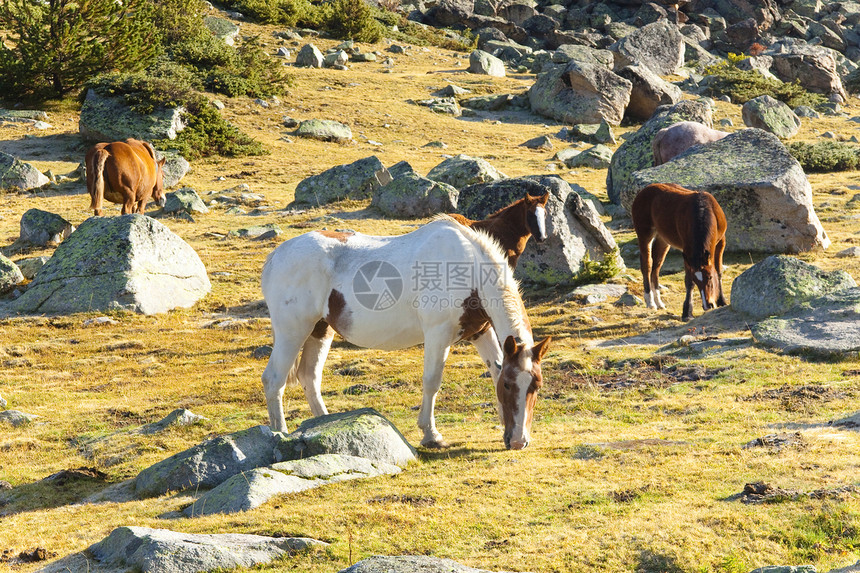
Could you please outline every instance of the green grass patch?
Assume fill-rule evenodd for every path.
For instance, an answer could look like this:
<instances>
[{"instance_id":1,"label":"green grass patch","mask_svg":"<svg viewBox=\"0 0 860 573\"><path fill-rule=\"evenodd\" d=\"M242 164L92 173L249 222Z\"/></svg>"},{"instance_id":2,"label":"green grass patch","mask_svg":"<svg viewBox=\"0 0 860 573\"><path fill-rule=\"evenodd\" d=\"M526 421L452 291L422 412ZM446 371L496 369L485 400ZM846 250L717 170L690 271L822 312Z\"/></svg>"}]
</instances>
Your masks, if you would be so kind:
<instances>
[{"instance_id":1,"label":"green grass patch","mask_svg":"<svg viewBox=\"0 0 860 573\"><path fill-rule=\"evenodd\" d=\"M787 148L790 153L801 165L806 173L822 173L855 170L860 166L860 147L835 141L821 141L813 144L802 142L793 142L788 144Z\"/></svg>"},{"instance_id":2,"label":"green grass patch","mask_svg":"<svg viewBox=\"0 0 860 573\"><path fill-rule=\"evenodd\" d=\"M754 98L764 95L768 95L787 104L792 108L803 105L813 107L824 103L826 99L823 95L810 93L801 86L799 81L788 83L775 79L766 78L757 71L739 69L737 63L746 57L744 55L729 54L729 58L713 66L707 67L706 73L712 78L706 88L705 96L717 97L725 94L731 97L733 103L742 104Z\"/></svg>"},{"instance_id":3,"label":"green grass patch","mask_svg":"<svg viewBox=\"0 0 860 573\"><path fill-rule=\"evenodd\" d=\"M860 513L850 505L846 504L825 505L816 511L803 515L785 535L784 542L796 556L798 562L816 561L826 555L835 554L855 553L860 550Z\"/></svg>"}]
</instances>

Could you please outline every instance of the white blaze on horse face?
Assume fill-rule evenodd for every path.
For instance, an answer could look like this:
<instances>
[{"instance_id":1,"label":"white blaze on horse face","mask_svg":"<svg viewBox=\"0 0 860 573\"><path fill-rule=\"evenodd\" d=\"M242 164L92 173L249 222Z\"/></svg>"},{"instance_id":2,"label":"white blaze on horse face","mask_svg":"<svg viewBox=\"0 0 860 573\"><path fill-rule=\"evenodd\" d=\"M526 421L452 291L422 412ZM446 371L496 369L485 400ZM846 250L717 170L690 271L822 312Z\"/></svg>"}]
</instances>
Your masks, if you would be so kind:
<instances>
[{"instance_id":1,"label":"white blaze on horse face","mask_svg":"<svg viewBox=\"0 0 860 573\"><path fill-rule=\"evenodd\" d=\"M530 418L528 398L528 392L532 383L532 362L529 352L523 351L518 364L518 369L512 390L514 394L515 403L508 406L513 408L512 425L510 429L510 435L509 448L515 450L524 449L530 443L530 433L527 422ZM506 433L510 428L505 428Z\"/></svg>"},{"instance_id":2,"label":"white blaze on horse face","mask_svg":"<svg viewBox=\"0 0 860 573\"><path fill-rule=\"evenodd\" d=\"M546 210L544 206L538 205L535 209L535 216L537 221L538 231L538 239L543 240L547 237L546 228Z\"/></svg>"}]
</instances>

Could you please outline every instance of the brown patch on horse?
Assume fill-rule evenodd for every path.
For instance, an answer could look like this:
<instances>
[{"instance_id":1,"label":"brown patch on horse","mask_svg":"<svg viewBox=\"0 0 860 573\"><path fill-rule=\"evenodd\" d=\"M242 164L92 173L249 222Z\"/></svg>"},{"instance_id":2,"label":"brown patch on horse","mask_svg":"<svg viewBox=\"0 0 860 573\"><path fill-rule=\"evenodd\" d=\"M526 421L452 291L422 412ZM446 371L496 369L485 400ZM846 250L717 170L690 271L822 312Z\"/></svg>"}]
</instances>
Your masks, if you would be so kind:
<instances>
[{"instance_id":1,"label":"brown patch on horse","mask_svg":"<svg viewBox=\"0 0 860 573\"><path fill-rule=\"evenodd\" d=\"M91 208L98 217L102 214L102 201L106 200L122 205L122 215L134 212L143 213L147 201L153 196L159 206L163 206L165 200L163 190L163 167L166 159L156 160L154 148L148 142L130 139L123 141L96 144L88 151L85 158L87 177L87 188L91 198Z\"/></svg>"},{"instance_id":2,"label":"brown patch on horse","mask_svg":"<svg viewBox=\"0 0 860 573\"><path fill-rule=\"evenodd\" d=\"M336 332L342 336L349 330L352 322L352 313L346 305L345 298L342 293L335 289L333 289L330 294L328 301L328 313L325 318L325 322L333 328Z\"/></svg>"},{"instance_id":3,"label":"brown patch on horse","mask_svg":"<svg viewBox=\"0 0 860 573\"><path fill-rule=\"evenodd\" d=\"M333 336L334 331L325 320L319 320L316 324L310 336L321 340Z\"/></svg>"},{"instance_id":4,"label":"brown patch on horse","mask_svg":"<svg viewBox=\"0 0 860 573\"><path fill-rule=\"evenodd\" d=\"M344 244L354 235L354 233L348 232L321 230L315 231L328 238L334 239Z\"/></svg>"},{"instance_id":5,"label":"brown patch on horse","mask_svg":"<svg viewBox=\"0 0 860 573\"><path fill-rule=\"evenodd\" d=\"M491 325L489 317L482 305L477 289L473 289L468 297L462 302L463 313L460 318L459 323L460 325L459 340L465 340L470 341L474 340L487 331Z\"/></svg>"}]
</instances>

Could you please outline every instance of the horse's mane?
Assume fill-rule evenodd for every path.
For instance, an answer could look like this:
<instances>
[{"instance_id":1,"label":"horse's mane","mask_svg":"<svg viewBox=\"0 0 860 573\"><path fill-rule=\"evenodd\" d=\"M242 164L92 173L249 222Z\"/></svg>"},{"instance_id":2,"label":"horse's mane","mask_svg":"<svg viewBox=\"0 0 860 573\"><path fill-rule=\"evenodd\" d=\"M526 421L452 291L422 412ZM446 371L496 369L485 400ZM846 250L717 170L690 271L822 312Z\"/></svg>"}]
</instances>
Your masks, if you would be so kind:
<instances>
[{"instance_id":1,"label":"horse's mane","mask_svg":"<svg viewBox=\"0 0 860 573\"><path fill-rule=\"evenodd\" d=\"M708 246L707 241L712 232L713 217L709 217L710 209L709 211L710 204L707 200L705 194L701 192L696 192L693 197L693 216L695 221L693 242L694 246L692 253L693 260L688 262L694 267L703 266L705 262L699 259Z\"/></svg>"},{"instance_id":2,"label":"horse's mane","mask_svg":"<svg viewBox=\"0 0 860 573\"><path fill-rule=\"evenodd\" d=\"M487 216L485 219L490 219L499 217L502 213L512 209L519 206L525 202L525 197L515 201L508 205L501 208Z\"/></svg>"},{"instance_id":3,"label":"horse's mane","mask_svg":"<svg viewBox=\"0 0 860 573\"><path fill-rule=\"evenodd\" d=\"M493 237L483 230L469 227L460 223L455 219L444 213L433 217L432 222L441 221L448 223L454 227L499 268L500 276L498 281L505 309L508 315L516 318L512 323L517 329L530 331L527 317L523 317L525 313L521 295L519 282L514 278L513 273L508 264L507 257L499 242Z\"/></svg>"}]
</instances>

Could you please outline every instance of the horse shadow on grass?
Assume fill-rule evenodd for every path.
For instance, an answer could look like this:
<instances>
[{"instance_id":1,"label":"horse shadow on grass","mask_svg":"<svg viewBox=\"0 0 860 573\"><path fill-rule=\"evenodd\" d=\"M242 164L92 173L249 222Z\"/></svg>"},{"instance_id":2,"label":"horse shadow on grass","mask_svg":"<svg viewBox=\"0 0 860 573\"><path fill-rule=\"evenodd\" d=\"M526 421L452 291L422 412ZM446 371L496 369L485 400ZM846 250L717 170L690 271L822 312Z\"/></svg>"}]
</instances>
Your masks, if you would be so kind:
<instances>
[{"instance_id":1,"label":"horse shadow on grass","mask_svg":"<svg viewBox=\"0 0 860 573\"><path fill-rule=\"evenodd\" d=\"M108 475L95 468L82 467L61 471L35 482L18 486L12 489L0 492L0 516L49 509L81 503L89 497L111 486Z\"/></svg>"}]
</instances>

